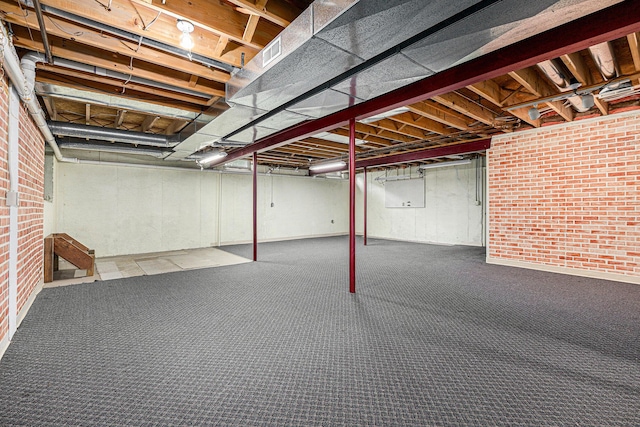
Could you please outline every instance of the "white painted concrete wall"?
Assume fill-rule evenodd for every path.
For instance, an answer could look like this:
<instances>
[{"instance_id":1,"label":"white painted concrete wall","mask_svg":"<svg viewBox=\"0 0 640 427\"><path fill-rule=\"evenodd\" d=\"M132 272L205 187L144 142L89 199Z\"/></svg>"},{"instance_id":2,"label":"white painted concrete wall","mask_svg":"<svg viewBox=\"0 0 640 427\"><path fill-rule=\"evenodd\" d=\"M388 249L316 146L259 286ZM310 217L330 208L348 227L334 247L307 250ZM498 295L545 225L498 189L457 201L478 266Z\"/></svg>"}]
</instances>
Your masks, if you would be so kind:
<instances>
[{"instance_id":1,"label":"white painted concrete wall","mask_svg":"<svg viewBox=\"0 0 640 427\"><path fill-rule=\"evenodd\" d=\"M476 171L475 162L470 164L425 170L424 174L426 203L424 208L385 208L385 186L374 179L380 176L385 176L385 172L368 172L368 237L375 237L419 242L481 246L483 242L484 200L480 205L476 205ZM357 208L358 232L363 233L363 175L359 173L357 183L358 195ZM408 174L408 170L389 171L389 175ZM415 167L411 173L411 177L418 177Z\"/></svg>"},{"instance_id":2,"label":"white painted concrete wall","mask_svg":"<svg viewBox=\"0 0 640 427\"><path fill-rule=\"evenodd\" d=\"M216 195L219 176L212 173L106 165L95 165L59 163L57 177L57 193L53 199L56 207L55 232L66 232L94 250L99 257L128 254L143 253L211 246L217 243L217 199Z\"/></svg>"},{"instance_id":3,"label":"white painted concrete wall","mask_svg":"<svg viewBox=\"0 0 640 427\"><path fill-rule=\"evenodd\" d=\"M258 175L258 241L282 240L297 238L327 236L348 233L348 185L346 181L320 178L296 177L280 175ZM224 174L222 178L221 211L221 245L243 242L250 242L252 238L252 175Z\"/></svg>"},{"instance_id":4,"label":"white painted concrete wall","mask_svg":"<svg viewBox=\"0 0 640 427\"><path fill-rule=\"evenodd\" d=\"M249 242L252 238L252 191L250 174L224 174L124 166L59 163L57 169L54 202L55 209L46 208L45 213L48 232L65 232L94 249L98 257L155 252ZM347 181L278 175L271 176L259 175L258 180L259 219L258 234L260 241L278 240L344 234L348 232L348 186Z\"/></svg>"}]
</instances>

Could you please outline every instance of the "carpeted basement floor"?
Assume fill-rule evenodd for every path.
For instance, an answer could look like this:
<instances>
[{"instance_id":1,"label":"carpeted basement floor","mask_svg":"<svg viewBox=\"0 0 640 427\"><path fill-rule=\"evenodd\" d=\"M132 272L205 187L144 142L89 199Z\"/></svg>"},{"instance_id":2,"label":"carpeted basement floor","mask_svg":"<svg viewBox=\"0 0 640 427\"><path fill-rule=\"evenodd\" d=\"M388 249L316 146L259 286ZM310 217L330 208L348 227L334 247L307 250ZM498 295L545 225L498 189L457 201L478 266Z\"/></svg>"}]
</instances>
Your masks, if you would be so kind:
<instances>
[{"instance_id":1,"label":"carpeted basement floor","mask_svg":"<svg viewBox=\"0 0 640 427\"><path fill-rule=\"evenodd\" d=\"M343 237L260 244L258 263L131 278L42 290L0 363L0 426L87 425L130 426L140 425L399 426L640 426L640 286L488 265L484 264L483 248L436 246L375 240L367 247L358 246L358 293L348 294L348 241ZM250 246L224 248L239 255L250 255Z\"/></svg>"}]
</instances>

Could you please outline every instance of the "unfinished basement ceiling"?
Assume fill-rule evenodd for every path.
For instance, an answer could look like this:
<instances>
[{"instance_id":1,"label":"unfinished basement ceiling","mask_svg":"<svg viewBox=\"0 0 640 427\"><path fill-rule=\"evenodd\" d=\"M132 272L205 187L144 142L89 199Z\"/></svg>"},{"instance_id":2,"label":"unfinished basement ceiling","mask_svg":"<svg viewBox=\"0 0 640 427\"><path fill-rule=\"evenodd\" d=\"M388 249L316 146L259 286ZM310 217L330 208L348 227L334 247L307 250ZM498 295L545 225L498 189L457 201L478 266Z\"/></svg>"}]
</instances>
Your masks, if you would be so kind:
<instances>
[{"instance_id":1,"label":"unfinished basement ceiling","mask_svg":"<svg viewBox=\"0 0 640 427\"><path fill-rule=\"evenodd\" d=\"M122 153L124 159L153 164L163 163L196 168L196 160L212 150L232 151L296 124L317 119L424 78L507 45L621 2L584 0L490 1L344 0L340 1L276 0L164 0L40 0L52 62L37 62L36 93L65 156L94 159L107 152ZM488 138L493 135L640 108L640 34L634 33L574 52L412 104L356 123L357 155L361 158L382 156ZM271 167L300 168L347 156L348 127L337 127L260 152L258 162ZM20 57L46 51L32 0L0 0L0 15L9 29ZM167 137L172 146L152 148L103 136L99 129L130 132L132 140L144 133ZM180 45L179 18L194 24L192 52L185 51ZM272 48L279 43L280 56ZM86 136L77 130L87 126Z\"/></svg>"}]
</instances>

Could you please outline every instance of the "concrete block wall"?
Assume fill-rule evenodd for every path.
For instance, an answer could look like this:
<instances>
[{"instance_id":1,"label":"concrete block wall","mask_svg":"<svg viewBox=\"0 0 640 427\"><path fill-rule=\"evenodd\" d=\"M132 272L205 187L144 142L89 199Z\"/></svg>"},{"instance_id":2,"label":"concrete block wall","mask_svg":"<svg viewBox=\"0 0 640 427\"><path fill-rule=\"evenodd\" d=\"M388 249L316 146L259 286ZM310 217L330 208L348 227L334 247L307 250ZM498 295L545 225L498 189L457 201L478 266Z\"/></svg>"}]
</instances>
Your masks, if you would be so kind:
<instances>
[{"instance_id":1,"label":"concrete block wall","mask_svg":"<svg viewBox=\"0 0 640 427\"><path fill-rule=\"evenodd\" d=\"M613 116L598 118L495 137L488 155L489 211L488 262L540 269L631 282L640 283L640 113L636 111Z\"/></svg>"}]
</instances>

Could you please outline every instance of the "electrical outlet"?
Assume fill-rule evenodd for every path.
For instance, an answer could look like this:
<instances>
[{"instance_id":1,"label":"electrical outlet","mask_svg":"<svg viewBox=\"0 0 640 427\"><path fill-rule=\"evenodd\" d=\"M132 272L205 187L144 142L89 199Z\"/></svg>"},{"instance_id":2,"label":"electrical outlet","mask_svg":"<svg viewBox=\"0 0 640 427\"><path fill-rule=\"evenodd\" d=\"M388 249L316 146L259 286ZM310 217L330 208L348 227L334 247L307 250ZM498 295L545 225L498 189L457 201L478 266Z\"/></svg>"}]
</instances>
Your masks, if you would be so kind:
<instances>
[{"instance_id":1,"label":"electrical outlet","mask_svg":"<svg viewBox=\"0 0 640 427\"><path fill-rule=\"evenodd\" d=\"M334 222L333 218L331 221L332 225Z\"/></svg>"}]
</instances>

